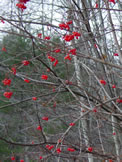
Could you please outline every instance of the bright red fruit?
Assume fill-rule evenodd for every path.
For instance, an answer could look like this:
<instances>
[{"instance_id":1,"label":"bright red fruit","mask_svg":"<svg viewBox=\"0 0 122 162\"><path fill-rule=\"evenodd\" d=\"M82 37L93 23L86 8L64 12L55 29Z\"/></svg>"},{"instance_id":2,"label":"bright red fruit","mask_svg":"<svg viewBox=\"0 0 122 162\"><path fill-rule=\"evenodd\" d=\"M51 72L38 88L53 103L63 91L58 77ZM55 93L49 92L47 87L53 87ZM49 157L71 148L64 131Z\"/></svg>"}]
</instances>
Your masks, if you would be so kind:
<instances>
[{"instance_id":1,"label":"bright red fruit","mask_svg":"<svg viewBox=\"0 0 122 162\"><path fill-rule=\"evenodd\" d=\"M47 36L43 39L47 40L50 40L50 36Z\"/></svg>"},{"instance_id":2,"label":"bright red fruit","mask_svg":"<svg viewBox=\"0 0 122 162\"><path fill-rule=\"evenodd\" d=\"M111 159L109 159L109 162L113 162L113 160Z\"/></svg>"},{"instance_id":3,"label":"bright red fruit","mask_svg":"<svg viewBox=\"0 0 122 162\"><path fill-rule=\"evenodd\" d=\"M20 160L20 162L24 162L24 160Z\"/></svg>"},{"instance_id":4,"label":"bright red fruit","mask_svg":"<svg viewBox=\"0 0 122 162\"><path fill-rule=\"evenodd\" d=\"M122 99L117 99L116 102L121 103L122 103Z\"/></svg>"},{"instance_id":5,"label":"bright red fruit","mask_svg":"<svg viewBox=\"0 0 122 162\"><path fill-rule=\"evenodd\" d=\"M67 148L68 151L73 152L76 150L73 148Z\"/></svg>"},{"instance_id":6,"label":"bright red fruit","mask_svg":"<svg viewBox=\"0 0 122 162\"><path fill-rule=\"evenodd\" d=\"M48 150L50 150L54 148L54 145L50 145L52 146L49 146Z\"/></svg>"},{"instance_id":7,"label":"bright red fruit","mask_svg":"<svg viewBox=\"0 0 122 162\"><path fill-rule=\"evenodd\" d=\"M4 92L4 94L3 94L6 98L10 99L13 93L14 92Z\"/></svg>"},{"instance_id":8,"label":"bright red fruit","mask_svg":"<svg viewBox=\"0 0 122 162\"><path fill-rule=\"evenodd\" d=\"M68 54L64 57L65 61L67 58L67 60L71 60L71 58L69 54Z\"/></svg>"},{"instance_id":9,"label":"bright red fruit","mask_svg":"<svg viewBox=\"0 0 122 162\"><path fill-rule=\"evenodd\" d=\"M67 22L65 23L69 25L73 23L73 22L71 21L73 20Z\"/></svg>"},{"instance_id":10,"label":"bright red fruit","mask_svg":"<svg viewBox=\"0 0 122 162\"><path fill-rule=\"evenodd\" d=\"M92 147L88 147L88 151L91 152L93 151L93 148Z\"/></svg>"},{"instance_id":11,"label":"bright red fruit","mask_svg":"<svg viewBox=\"0 0 122 162\"><path fill-rule=\"evenodd\" d=\"M47 69L47 72L50 72L50 69Z\"/></svg>"},{"instance_id":12,"label":"bright red fruit","mask_svg":"<svg viewBox=\"0 0 122 162\"><path fill-rule=\"evenodd\" d=\"M31 63L27 60L23 60L22 63L25 67L26 66L30 64Z\"/></svg>"},{"instance_id":13,"label":"bright red fruit","mask_svg":"<svg viewBox=\"0 0 122 162\"><path fill-rule=\"evenodd\" d=\"M71 55L76 55L76 48L69 50L69 53L73 54Z\"/></svg>"},{"instance_id":14,"label":"bright red fruit","mask_svg":"<svg viewBox=\"0 0 122 162\"><path fill-rule=\"evenodd\" d=\"M95 108L94 107L93 112L97 112L97 109Z\"/></svg>"},{"instance_id":15,"label":"bright red fruit","mask_svg":"<svg viewBox=\"0 0 122 162\"><path fill-rule=\"evenodd\" d=\"M114 53L114 56L119 56L119 54L118 53Z\"/></svg>"},{"instance_id":16,"label":"bright red fruit","mask_svg":"<svg viewBox=\"0 0 122 162\"><path fill-rule=\"evenodd\" d=\"M7 52L6 48L4 47L3 46L2 51Z\"/></svg>"},{"instance_id":17,"label":"bright red fruit","mask_svg":"<svg viewBox=\"0 0 122 162\"><path fill-rule=\"evenodd\" d=\"M51 145L46 145L46 148L49 148L50 146Z\"/></svg>"},{"instance_id":18,"label":"bright red fruit","mask_svg":"<svg viewBox=\"0 0 122 162\"><path fill-rule=\"evenodd\" d=\"M54 145L49 146L51 145L46 145L46 147L49 151L50 150L54 148Z\"/></svg>"},{"instance_id":19,"label":"bright red fruit","mask_svg":"<svg viewBox=\"0 0 122 162\"><path fill-rule=\"evenodd\" d=\"M2 81L4 85L8 85L8 87L11 83L11 79L5 79Z\"/></svg>"},{"instance_id":20,"label":"bright red fruit","mask_svg":"<svg viewBox=\"0 0 122 162\"><path fill-rule=\"evenodd\" d=\"M97 48L98 48L97 44L94 44L94 47Z\"/></svg>"},{"instance_id":21,"label":"bright red fruit","mask_svg":"<svg viewBox=\"0 0 122 162\"><path fill-rule=\"evenodd\" d=\"M32 100L35 100L33 101L37 100L37 97L32 97Z\"/></svg>"},{"instance_id":22,"label":"bright red fruit","mask_svg":"<svg viewBox=\"0 0 122 162\"><path fill-rule=\"evenodd\" d=\"M25 3L31 0L19 0L20 3Z\"/></svg>"},{"instance_id":23,"label":"bright red fruit","mask_svg":"<svg viewBox=\"0 0 122 162\"><path fill-rule=\"evenodd\" d=\"M63 30L63 29L70 30L70 28L68 24L66 23L67 24L63 23L61 24L59 24L60 29Z\"/></svg>"},{"instance_id":24,"label":"bright red fruit","mask_svg":"<svg viewBox=\"0 0 122 162\"><path fill-rule=\"evenodd\" d=\"M29 83L30 81L31 80L25 79L24 78L24 82Z\"/></svg>"},{"instance_id":25,"label":"bright red fruit","mask_svg":"<svg viewBox=\"0 0 122 162\"><path fill-rule=\"evenodd\" d=\"M1 20L2 23L5 23L4 20Z\"/></svg>"},{"instance_id":26,"label":"bright red fruit","mask_svg":"<svg viewBox=\"0 0 122 162\"><path fill-rule=\"evenodd\" d=\"M55 53L58 53L62 51L59 49L54 50Z\"/></svg>"},{"instance_id":27,"label":"bright red fruit","mask_svg":"<svg viewBox=\"0 0 122 162\"><path fill-rule=\"evenodd\" d=\"M18 3L15 5L19 8L23 10L27 8L23 3Z\"/></svg>"},{"instance_id":28,"label":"bright red fruit","mask_svg":"<svg viewBox=\"0 0 122 162\"><path fill-rule=\"evenodd\" d=\"M52 65L55 66L58 64L58 60L55 60L54 64Z\"/></svg>"},{"instance_id":29,"label":"bright red fruit","mask_svg":"<svg viewBox=\"0 0 122 162\"><path fill-rule=\"evenodd\" d=\"M38 130L42 131L42 127L40 125L37 127L37 131Z\"/></svg>"},{"instance_id":30,"label":"bright red fruit","mask_svg":"<svg viewBox=\"0 0 122 162\"><path fill-rule=\"evenodd\" d=\"M96 3L95 6L95 8L98 8L98 3Z\"/></svg>"},{"instance_id":31,"label":"bright red fruit","mask_svg":"<svg viewBox=\"0 0 122 162\"><path fill-rule=\"evenodd\" d=\"M81 36L81 34L77 32L73 32L73 34L76 38L77 40L78 38L79 37Z\"/></svg>"},{"instance_id":32,"label":"bright red fruit","mask_svg":"<svg viewBox=\"0 0 122 162\"><path fill-rule=\"evenodd\" d=\"M55 60L55 58L51 56L48 56L48 60L49 58L51 62L54 62Z\"/></svg>"},{"instance_id":33,"label":"bright red fruit","mask_svg":"<svg viewBox=\"0 0 122 162\"><path fill-rule=\"evenodd\" d=\"M16 75L16 68L12 67L14 68L11 68L12 73L15 75Z\"/></svg>"},{"instance_id":34,"label":"bright red fruit","mask_svg":"<svg viewBox=\"0 0 122 162\"><path fill-rule=\"evenodd\" d=\"M56 151L58 154L61 153L61 149L59 148L57 148Z\"/></svg>"},{"instance_id":35,"label":"bright red fruit","mask_svg":"<svg viewBox=\"0 0 122 162\"><path fill-rule=\"evenodd\" d=\"M41 155L39 158L40 160L44 158L42 157Z\"/></svg>"},{"instance_id":36,"label":"bright red fruit","mask_svg":"<svg viewBox=\"0 0 122 162\"><path fill-rule=\"evenodd\" d=\"M73 126L75 125L75 123L71 123L68 125Z\"/></svg>"},{"instance_id":37,"label":"bright red fruit","mask_svg":"<svg viewBox=\"0 0 122 162\"><path fill-rule=\"evenodd\" d=\"M111 2L115 4L115 0L109 0L109 2Z\"/></svg>"},{"instance_id":38,"label":"bright red fruit","mask_svg":"<svg viewBox=\"0 0 122 162\"><path fill-rule=\"evenodd\" d=\"M15 158L13 155L11 158L12 161L16 159Z\"/></svg>"},{"instance_id":39,"label":"bright red fruit","mask_svg":"<svg viewBox=\"0 0 122 162\"><path fill-rule=\"evenodd\" d=\"M116 88L116 85L112 85L112 88Z\"/></svg>"},{"instance_id":40,"label":"bright red fruit","mask_svg":"<svg viewBox=\"0 0 122 162\"><path fill-rule=\"evenodd\" d=\"M39 32L38 37L41 38L42 34L40 33Z\"/></svg>"},{"instance_id":41,"label":"bright red fruit","mask_svg":"<svg viewBox=\"0 0 122 162\"><path fill-rule=\"evenodd\" d=\"M69 42L74 39L74 35L65 35L64 38L65 41Z\"/></svg>"},{"instance_id":42,"label":"bright red fruit","mask_svg":"<svg viewBox=\"0 0 122 162\"><path fill-rule=\"evenodd\" d=\"M43 75L42 74L41 79L46 80L48 79L48 76L47 75Z\"/></svg>"},{"instance_id":43,"label":"bright red fruit","mask_svg":"<svg viewBox=\"0 0 122 162\"><path fill-rule=\"evenodd\" d=\"M48 121L49 118L45 116L46 117L42 117L42 120Z\"/></svg>"},{"instance_id":44,"label":"bright red fruit","mask_svg":"<svg viewBox=\"0 0 122 162\"><path fill-rule=\"evenodd\" d=\"M115 131L114 133L113 131L113 135L116 135Z\"/></svg>"},{"instance_id":45,"label":"bright red fruit","mask_svg":"<svg viewBox=\"0 0 122 162\"><path fill-rule=\"evenodd\" d=\"M104 80L100 80L100 83L106 85L106 81Z\"/></svg>"}]
</instances>

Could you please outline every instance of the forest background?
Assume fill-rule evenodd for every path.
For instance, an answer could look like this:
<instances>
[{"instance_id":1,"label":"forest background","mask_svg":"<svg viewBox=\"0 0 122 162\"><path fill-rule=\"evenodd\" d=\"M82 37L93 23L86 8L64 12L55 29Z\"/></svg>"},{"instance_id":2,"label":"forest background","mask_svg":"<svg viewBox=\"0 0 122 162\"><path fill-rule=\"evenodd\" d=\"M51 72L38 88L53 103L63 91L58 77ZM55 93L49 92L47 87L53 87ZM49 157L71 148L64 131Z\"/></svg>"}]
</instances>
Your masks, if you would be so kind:
<instances>
[{"instance_id":1,"label":"forest background","mask_svg":"<svg viewBox=\"0 0 122 162\"><path fill-rule=\"evenodd\" d=\"M38 0L7 0L0 2L0 162L7 162L13 161L22 162L34 162L38 161L51 162L122 162L122 18L122 2L119 0Z\"/></svg>"}]
</instances>

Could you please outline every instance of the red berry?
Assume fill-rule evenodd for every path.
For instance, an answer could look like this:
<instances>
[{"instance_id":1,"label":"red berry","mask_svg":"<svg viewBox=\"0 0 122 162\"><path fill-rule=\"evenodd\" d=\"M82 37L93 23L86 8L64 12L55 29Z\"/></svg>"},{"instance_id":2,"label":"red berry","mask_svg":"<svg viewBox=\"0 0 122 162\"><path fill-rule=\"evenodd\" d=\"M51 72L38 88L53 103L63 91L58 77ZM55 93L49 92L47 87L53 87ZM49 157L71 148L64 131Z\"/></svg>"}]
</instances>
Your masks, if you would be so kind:
<instances>
[{"instance_id":1,"label":"red berry","mask_svg":"<svg viewBox=\"0 0 122 162\"><path fill-rule=\"evenodd\" d=\"M48 76L47 75L43 75L42 74L41 79L46 80L48 79Z\"/></svg>"},{"instance_id":2,"label":"red berry","mask_svg":"<svg viewBox=\"0 0 122 162\"><path fill-rule=\"evenodd\" d=\"M73 152L76 150L73 148L67 148L68 151Z\"/></svg>"},{"instance_id":3,"label":"red berry","mask_svg":"<svg viewBox=\"0 0 122 162\"><path fill-rule=\"evenodd\" d=\"M8 85L8 87L11 83L11 79L5 79L2 81L4 85Z\"/></svg>"},{"instance_id":4,"label":"red berry","mask_svg":"<svg viewBox=\"0 0 122 162\"><path fill-rule=\"evenodd\" d=\"M96 3L95 6L95 8L98 8L98 3Z\"/></svg>"},{"instance_id":5,"label":"red berry","mask_svg":"<svg viewBox=\"0 0 122 162\"><path fill-rule=\"evenodd\" d=\"M109 162L113 162L113 160L111 159L109 159Z\"/></svg>"},{"instance_id":6,"label":"red berry","mask_svg":"<svg viewBox=\"0 0 122 162\"><path fill-rule=\"evenodd\" d=\"M98 48L97 44L94 44L94 47L97 48Z\"/></svg>"},{"instance_id":7,"label":"red berry","mask_svg":"<svg viewBox=\"0 0 122 162\"><path fill-rule=\"evenodd\" d=\"M49 148L50 145L46 145L46 148Z\"/></svg>"},{"instance_id":8,"label":"red berry","mask_svg":"<svg viewBox=\"0 0 122 162\"><path fill-rule=\"evenodd\" d=\"M73 54L71 55L76 55L76 48L69 50L69 53Z\"/></svg>"},{"instance_id":9,"label":"red berry","mask_svg":"<svg viewBox=\"0 0 122 162\"><path fill-rule=\"evenodd\" d=\"M58 64L58 60L55 60L54 64L52 65L55 66Z\"/></svg>"},{"instance_id":10,"label":"red berry","mask_svg":"<svg viewBox=\"0 0 122 162\"><path fill-rule=\"evenodd\" d=\"M55 53L58 53L62 51L59 49L54 50Z\"/></svg>"},{"instance_id":11,"label":"red berry","mask_svg":"<svg viewBox=\"0 0 122 162\"><path fill-rule=\"evenodd\" d=\"M4 20L2 20L0 21L4 24L5 23Z\"/></svg>"},{"instance_id":12,"label":"red berry","mask_svg":"<svg viewBox=\"0 0 122 162\"><path fill-rule=\"evenodd\" d=\"M73 126L75 125L75 123L71 123L68 125Z\"/></svg>"},{"instance_id":13,"label":"red berry","mask_svg":"<svg viewBox=\"0 0 122 162\"><path fill-rule=\"evenodd\" d=\"M35 100L33 101L37 100L37 97L32 97L32 100Z\"/></svg>"},{"instance_id":14,"label":"red berry","mask_svg":"<svg viewBox=\"0 0 122 162\"><path fill-rule=\"evenodd\" d=\"M100 83L106 85L106 81L104 80L100 80Z\"/></svg>"},{"instance_id":15,"label":"red berry","mask_svg":"<svg viewBox=\"0 0 122 162\"><path fill-rule=\"evenodd\" d=\"M69 42L74 39L74 35L65 35L64 38L65 41Z\"/></svg>"},{"instance_id":16,"label":"red berry","mask_svg":"<svg viewBox=\"0 0 122 162\"><path fill-rule=\"evenodd\" d=\"M109 2L111 2L115 4L115 0L109 0Z\"/></svg>"},{"instance_id":17,"label":"red berry","mask_svg":"<svg viewBox=\"0 0 122 162\"><path fill-rule=\"evenodd\" d=\"M48 121L48 117L44 116L46 117L42 117L42 120Z\"/></svg>"},{"instance_id":18,"label":"red berry","mask_svg":"<svg viewBox=\"0 0 122 162\"><path fill-rule=\"evenodd\" d=\"M21 9L22 9L22 11L27 8L23 3L17 3L16 6Z\"/></svg>"},{"instance_id":19,"label":"red berry","mask_svg":"<svg viewBox=\"0 0 122 162\"><path fill-rule=\"evenodd\" d=\"M11 68L12 73L15 75L16 75L16 68L12 67L14 68Z\"/></svg>"},{"instance_id":20,"label":"red berry","mask_svg":"<svg viewBox=\"0 0 122 162\"><path fill-rule=\"evenodd\" d=\"M116 88L116 85L112 85L112 88Z\"/></svg>"},{"instance_id":21,"label":"red berry","mask_svg":"<svg viewBox=\"0 0 122 162\"><path fill-rule=\"evenodd\" d=\"M20 162L24 162L24 160L20 160Z\"/></svg>"},{"instance_id":22,"label":"red berry","mask_svg":"<svg viewBox=\"0 0 122 162\"><path fill-rule=\"evenodd\" d=\"M93 112L97 112L97 109L95 108L94 107Z\"/></svg>"},{"instance_id":23,"label":"red berry","mask_svg":"<svg viewBox=\"0 0 122 162\"><path fill-rule=\"evenodd\" d=\"M119 54L118 53L114 53L114 56L119 56Z\"/></svg>"},{"instance_id":24,"label":"red berry","mask_svg":"<svg viewBox=\"0 0 122 162\"><path fill-rule=\"evenodd\" d=\"M10 99L13 93L14 92L4 92L4 94L3 94L6 98Z\"/></svg>"},{"instance_id":25,"label":"red berry","mask_svg":"<svg viewBox=\"0 0 122 162\"><path fill-rule=\"evenodd\" d=\"M63 30L64 29L69 30L70 28L68 23L64 24L66 23L63 23L59 24L60 29Z\"/></svg>"},{"instance_id":26,"label":"red berry","mask_svg":"<svg viewBox=\"0 0 122 162\"><path fill-rule=\"evenodd\" d=\"M93 148L92 147L88 147L88 151L91 152L93 151Z\"/></svg>"},{"instance_id":27,"label":"red berry","mask_svg":"<svg viewBox=\"0 0 122 162\"><path fill-rule=\"evenodd\" d=\"M117 99L116 102L121 103L122 103L122 99Z\"/></svg>"},{"instance_id":28,"label":"red berry","mask_svg":"<svg viewBox=\"0 0 122 162\"><path fill-rule=\"evenodd\" d=\"M25 79L24 78L24 82L29 83L30 81L31 80Z\"/></svg>"},{"instance_id":29,"label":"red berry","mask_svg":"<svg viewBox=\"0 0 122 162\"><path fill-rule=\"evenodd\" d=\"M50 72L50 69L47 69L47 72Z\"/></svg>"},{"instance_id":30,"label":"red berry","mask_svg":"<svg viewBox=\"0 0 122 162\"><path fill-rule=\"evenodd\" d=\"M12 155L11 160L15 160L15 157L13 156Z\"/></svg>"},{"instance_id":31,"label":"red berry","mask_svg":"<svg viewBox=\"0 0 122 162\"><path fill-rule=\"evenodd\" d=\"M66 60L71 60L71 58L69 54L68 54L63 58Z\"/></svg>"},{"instance_id":32,"label":"red berry","mask_svg":"<svg viewBox=\"0 0 122 162\"><path fill-rule=\"evenodd\" d=\"M22 63L25 67L26 66L30 64L30 62L26 60L23 60Z\"/></svg>"},{"instance_id":33,"label":"red berry","mask_svg":"<svg viewBox=\"0 0 122 162\"><path fill-rule=\"evenodd\" d=\"M73 22L71 21L73 20L67 22L65 23L69 25L73 23Z\"/></svg>"},{"instance_id":34,"label":"red berry","mask_svg":"<svg viewBox=\"0 0 122 162\"><path fill-rule=\"evenodd\" d=\"M83 110L82 108L82 112L85 112L84 108Z\"/></svg>"},{"instance_id":35,"label":"red berry","mask_svg":"<svg viewBox=\"0 0 122 162\"><path fill-rule=\"evenodd\" d=\"M49 146L51 145L46 145L46 147L49 151L50 150L54 148L54 145Z\"/></svg>"},{"instance_id":36,"label":"red berry","mask_svg":"<svg viewBox=\"0 0 122 162\"><path fill-rule=\"evenodd\" d=\"M50 40L50 36L47 36L43 39L47 40Z\"/></svg>"},{"instance_id":37,"label":"red berry","mask_svg":"<svg viewBox=\"0 0 122 162\"><path fill-rule=\"evenodd\" d=\"M77 32L72 32L73 36L77 37L76 38L77 40L79 36L80 38L81 34Z\"/></svg>"},{"instance_id":38,"label":"red berry","mask_svg":"<svg viewBox=\"0 0 122 162\"><path fill-rule=\"evenodd\" d=\"M41 38L42 34L40 33L39 32L38 37Z\"/></svg>"},{"instance_id":39,"label":"red berry","mask_svg":"<svg viewBox=\"0 0 122 162\"><path fill-rule=\"evenodd\" d=\"M56 151L58 154L61 153L61 149L59 148L57 148Z\"/></svg>"},{"instance_id":40,"label":"red berry","mask_svg":"<svg viewBox=\"0 0 122 162\"><path fill-rule=\"evenodd\" d=\"M38 126L37 129L38 130L42 131L42 127L40 126Z\"/></svg>"},{"instance_id":41,"label":"red berry","mask_svg":"<svg viewBox=\"0 0 122 162\"><path fill-rule=\"evenodd\" d=\"M3 46L2 51L7 52L6 48L4 47Z\"/></svg>"},{"instance_id":42,"label":"red berry","mask_svg":"<svg viewBox=\"0 0 122 162\"><path fill-rule=\"evenodd\" d=\"M43 157L41 156L39 157L40 161Z\"/></svg>"}]
</instances>

